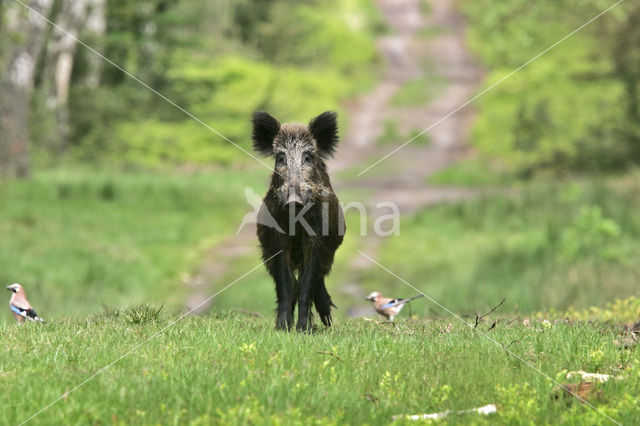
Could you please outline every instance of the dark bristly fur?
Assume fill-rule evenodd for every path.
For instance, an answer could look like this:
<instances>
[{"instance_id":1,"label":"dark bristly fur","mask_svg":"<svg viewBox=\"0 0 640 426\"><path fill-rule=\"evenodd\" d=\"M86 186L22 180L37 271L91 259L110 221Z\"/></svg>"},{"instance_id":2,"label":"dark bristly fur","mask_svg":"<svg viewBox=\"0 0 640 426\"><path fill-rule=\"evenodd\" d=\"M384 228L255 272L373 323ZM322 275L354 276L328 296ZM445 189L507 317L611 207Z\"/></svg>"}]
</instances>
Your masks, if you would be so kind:
<instances>
[{"instance_id":1,"label":"dark bristly fur","mask_svg":"<svg viewBox=\"0 0 640 426\"><path fill-rule=\"evenodd\" d=\"M275 168L260 214L270 213L284 232L264 224L269 221L258 220L258 235L266 268L276 283L277 303L276 328L288 330L293 326L293 316L297 303L298 307L297 330L306 331L311 327L311 303L313 302L323 324L331 326L331 308L333 304L325 286L324 279L331 269L335 252L342 242L344 233L344 220L338 200L332 189L324 159L332 154L338 141L336 117L335 112L326 112L311 120L308 126L298 123L281 124L266 112L255 112L253 116L253 145L255 150L266 156L273 155L275 159ZM296 215L305 209L303 217L308 227L298 222L290 227L292 214ZM299 204L295 206L291 201L292 194ZM323 212L327 222L323 228Z\"/></svg>"},{"instance_id":2,"label":"dark bristly fur","mask_svg":"<svg viewBox=\"0 0 640 426\"><path fill-rule=\"evenodd\" d=\"M253 141L253 148L263 155L268 156L272 154L273 142L280 129L280 123L273 117L267 113L256 111L253 115L252 121L253 125L252 137Z\"/></svg>"},{"instance_id":3,"label":"dark bristly fur","mask_svg":"<svg viewBox=\"0 0 640 426\"><path fill-rule=\"evenodd\" d=\"M335 112L331 111L327 111L312 120L309 124L309 129L316 141L320 151L320 155L324 157L333 155L338 141L337 126L335 125L337 117Z\"/></svg>"}]
</instances>

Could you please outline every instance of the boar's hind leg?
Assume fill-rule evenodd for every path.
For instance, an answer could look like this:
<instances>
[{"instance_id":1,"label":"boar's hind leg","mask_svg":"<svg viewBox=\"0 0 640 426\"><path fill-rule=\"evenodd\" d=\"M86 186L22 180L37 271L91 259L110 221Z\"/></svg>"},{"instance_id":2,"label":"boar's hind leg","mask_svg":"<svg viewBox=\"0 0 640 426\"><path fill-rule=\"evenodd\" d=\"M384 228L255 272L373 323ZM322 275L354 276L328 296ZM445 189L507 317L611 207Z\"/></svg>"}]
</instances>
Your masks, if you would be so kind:
<instances>
[{"instance_id":1,"label":"boar's hind leg","mask_svg":"<svg viewBox=\"0 0 640 426\"><path fill-rule=\"evenodd\" d=\"M323 324L328 327L332 325L331 311L331 307L334 306L328 293L324 281L324 276L315 282L314 291L314 301L315 307L318 313Z\"/></svg>"},{"instance_id":2,"label":"boar's hind leg","mask_svg":"<svg viewBox=\"0 0 640 426\"><path fill-rule=\"evenodd\" d=\"M298 321L296 327L298 331L308 331L310 328L310 305L314 281L318 272L317 257L312 254L307 259L307 263L302 267L299 283L298 308Z\"/></svg>"}]
</instances>

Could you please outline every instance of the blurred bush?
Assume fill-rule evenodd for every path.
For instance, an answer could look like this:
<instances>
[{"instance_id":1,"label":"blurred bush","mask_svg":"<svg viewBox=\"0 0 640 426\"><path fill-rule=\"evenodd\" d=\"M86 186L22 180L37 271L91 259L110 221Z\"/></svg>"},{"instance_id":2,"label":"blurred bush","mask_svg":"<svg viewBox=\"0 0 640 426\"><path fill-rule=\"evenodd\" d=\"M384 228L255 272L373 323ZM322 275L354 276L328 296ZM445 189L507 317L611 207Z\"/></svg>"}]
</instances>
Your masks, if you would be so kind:
<instances>
[{"instance_id":1,"label":"blurred bush","mask_svg":"<svg viewBox=\"0 0 640 426\"><path fill-rule=\"evenodd\" d=\"M638 111L640 70L637 65L640 57L640 6L632 3L623 3L514 74L479 100L480 114L473 132L474 143L484 153L501 159L515 173L525 178L542 173L563 174L569 172L595 172L620 170L640 162L640 132ZM469 40L473 49L490 70L487 85L498 81L613 4L599 0L570 0L529 2L522 0L475 0L462 2L462 8L470 23Z\"/></svg>"},{"instance_id":2,"label":"blurred bush","mask_svg":"<svg viewBox=\"0 0 640 426\"><path fill-rule=\"evenodd\" d=\"M615 243L619 243L621 232L620 226L613 220L604 217L599 206L592 206L588 207L582 207L574 221L570 226L563 230L561 241L562 254L570 261L574 261L580 256L589 256L595 258L602 258L606 260L613 260L622 258L619 248Z\"/></svg>"}]
</instances>

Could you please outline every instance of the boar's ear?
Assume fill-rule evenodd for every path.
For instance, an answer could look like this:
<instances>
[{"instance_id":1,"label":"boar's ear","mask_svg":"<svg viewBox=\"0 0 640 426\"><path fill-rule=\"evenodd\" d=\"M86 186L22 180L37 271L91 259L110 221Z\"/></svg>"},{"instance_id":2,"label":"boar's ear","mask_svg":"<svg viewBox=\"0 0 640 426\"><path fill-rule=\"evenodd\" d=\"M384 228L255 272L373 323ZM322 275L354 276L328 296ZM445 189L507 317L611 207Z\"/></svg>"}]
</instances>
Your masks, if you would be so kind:
<instances>
[{"instance_id":1,"label":"boar's ear","mask_svg":"<svg viewBox=\"0 0 640 426\"><path fill-rule=\"evenodd\" d=\"M258 152L266 156L272 155L273 142L280 129L280 123L268 113L259 111L254 111L252 118L253 128L252 132L253 148Z\"/></svg>"},{"instance_id":2,"label":"boar's ear","mask_svg":"<svg viewBox=\"0 0 640 426\"><path fill-rule=\"evenodd\" d=\"M337 114L332 111L327 111L314 118L309 124L309 129L317 143L320 153L323 157L330 156L333 154L338 141Z\"/></svg>"}]
</instances>

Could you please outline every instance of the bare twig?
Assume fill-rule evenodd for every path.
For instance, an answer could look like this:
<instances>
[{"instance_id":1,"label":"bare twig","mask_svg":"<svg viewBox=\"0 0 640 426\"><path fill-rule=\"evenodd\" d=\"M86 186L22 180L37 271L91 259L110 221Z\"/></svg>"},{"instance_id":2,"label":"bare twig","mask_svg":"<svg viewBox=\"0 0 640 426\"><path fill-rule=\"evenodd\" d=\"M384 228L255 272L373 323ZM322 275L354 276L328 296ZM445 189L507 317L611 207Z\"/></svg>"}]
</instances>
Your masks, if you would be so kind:
<instances>
[{"instance_id":1,"label":"bare twig","mask_svg":"<svg viewBox=\"0 0 640 426\"><path fill-rule=\"evenodd\" d=\"M474 330L476 329L479 323L479 322L492 313L497 309L504 303L506 299L504 297L499 304L494 307L487 313L481 316L476 315ZM495 326L495 322L492 327Z\"/></svg>"}]
</instances>

